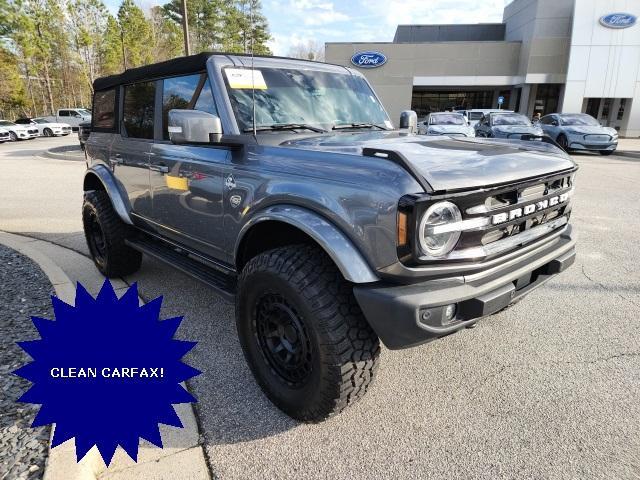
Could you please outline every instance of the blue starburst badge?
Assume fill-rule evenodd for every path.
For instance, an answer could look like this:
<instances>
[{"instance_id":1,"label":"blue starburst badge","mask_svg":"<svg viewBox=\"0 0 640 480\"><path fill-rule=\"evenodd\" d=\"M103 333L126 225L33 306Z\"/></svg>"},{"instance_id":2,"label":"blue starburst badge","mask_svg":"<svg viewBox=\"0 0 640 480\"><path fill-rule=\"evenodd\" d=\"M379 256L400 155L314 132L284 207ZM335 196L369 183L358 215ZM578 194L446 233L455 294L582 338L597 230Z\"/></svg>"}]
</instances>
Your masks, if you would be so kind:
<instances>
[{"instance_id":1,"label":"blue starburst badge","mask_svg":"<svg viewBox=\"0 0 640 480\"><path fill-rule=\"evenodd\" d=\"M108 466L119 444L133 460L137 460L139 437L159 447L163 447L158 424L183 427L172 405L197 401L179 383L201 373L180 359L197 343L172 339L183 317L159 320L162 296L139 307L137 285L132 285L121 298L117 297L110 282L106 279L95 300L81 284L77 284L75 306L68 305L56 297L51 297L56 321L31 317L42 339L18 343L34 360L13 372L32 382L32 386L18 401L42 405L31 427L55 423L52 448L74 437L78 462L95 444Z\"/></svg>"}]
</instances>

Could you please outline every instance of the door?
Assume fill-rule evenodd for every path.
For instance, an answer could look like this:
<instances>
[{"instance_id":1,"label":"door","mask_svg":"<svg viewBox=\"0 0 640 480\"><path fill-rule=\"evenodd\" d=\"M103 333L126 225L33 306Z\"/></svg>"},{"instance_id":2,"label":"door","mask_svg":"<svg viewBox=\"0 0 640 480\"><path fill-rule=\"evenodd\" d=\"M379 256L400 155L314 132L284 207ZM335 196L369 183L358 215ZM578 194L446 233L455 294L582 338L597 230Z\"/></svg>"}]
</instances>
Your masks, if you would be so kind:
<instances>
[{"instance_id":1,"label":"door","mask_svg":"<svg viewBox=\"0 0 640 480\"><path fill-rule=\"evenodd\" d=\"M154 130L154 109L156 82L142 82L123 87L122 115L121 130L112 144L109 161L117 178L126 191L134 217L146 219L152 217L151 197L149 179L149 158L153 144Z\"/></svg>"},{"instance_id":2,"label":"door","mask_svg":"<svg viewBox=\"0 0 640 480\"><path fill-rule=\"evenodd\" d=\"M152 193L153 221L159 225L164 236L216 258L223 260L225 243L222 229L223 221L223 190L225 173L229 170L231 155L229 149L199 145L175 145L170 142L167 122L170 109L195 109L218 115L207 75L203 73L165 79L162 83L162 96L158 95L162 102L161 123L161 139L153 145L150 158L150 181Z\"/></svg>"},{"instance_id":3,"label":"door","mask_svg":"<svg viewBox=\"0 0 640 480\"><path fill-rule=\"evenodd\" d=\"M556 141L560 132L559 123L559 118L555 115L548 115L541 118L540 125L544 133Z\"/></svg>"}]
</instances>

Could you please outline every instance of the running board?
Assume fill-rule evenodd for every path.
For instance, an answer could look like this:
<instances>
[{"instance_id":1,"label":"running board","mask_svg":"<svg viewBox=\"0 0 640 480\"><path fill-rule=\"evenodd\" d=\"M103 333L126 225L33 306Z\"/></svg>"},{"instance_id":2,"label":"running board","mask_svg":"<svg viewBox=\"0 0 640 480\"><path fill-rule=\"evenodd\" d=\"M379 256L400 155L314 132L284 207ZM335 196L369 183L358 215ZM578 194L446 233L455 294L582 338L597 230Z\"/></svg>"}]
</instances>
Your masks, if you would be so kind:
<instances>
[{"instance_id":1,"label":"running board","mask_svg":"<svg viewBox=\"0 0 640 480\"><path fill-rule=\"evenodd\" d=\"M135 249L143 253L163 262L204 283L210 287L226 300L233 303L235 301L236 281L235 275L223 273L201 262L190 257L187 253L183 253L160 241L147 238L138 238L126 240L126 244Z\"/></svg>"}]
</instances>

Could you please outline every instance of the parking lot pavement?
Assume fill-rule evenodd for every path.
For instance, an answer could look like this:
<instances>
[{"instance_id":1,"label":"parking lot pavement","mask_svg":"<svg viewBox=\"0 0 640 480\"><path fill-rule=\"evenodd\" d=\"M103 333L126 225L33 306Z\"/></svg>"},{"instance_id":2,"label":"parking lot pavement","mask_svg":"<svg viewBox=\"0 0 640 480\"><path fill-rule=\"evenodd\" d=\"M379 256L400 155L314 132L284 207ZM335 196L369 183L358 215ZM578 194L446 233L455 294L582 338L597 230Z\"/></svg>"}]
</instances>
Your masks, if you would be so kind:
<instances>
[{"instance_id":1,"label":"parking lot pavement","mask_svg":"<svg viewBox=\"0 0 640 480\"><path fill-rule=\"evenodd\" d=\"M199 401L197 408L211 468L219 478L389 478L394 477L465 478L640 478L640 273L640 160L586 154L573 156L580 165L572 220L578 235L578 258L572 267L506 311L481 321L477 327L413 349L383 352L377 382L360 404L319 425L298 424L277 410L262 394L246 366L236 337L232 306L218 299L206 287L177 272L146 258L141 271L128 280L137 282L145 299L164 294L163 316L186 315L180 335L200 341L187 361L204 372L189 384ZM57 236L58 241L84 248L77 240L80 230L80 189L82 170L75 162L43 161L0 153L0 229ZM6 178L30 178L30 186L4 182ZM44 206L39 192L52 184ZM13 206L8 220L7 201Z\"/></svg>"}]
</instances>

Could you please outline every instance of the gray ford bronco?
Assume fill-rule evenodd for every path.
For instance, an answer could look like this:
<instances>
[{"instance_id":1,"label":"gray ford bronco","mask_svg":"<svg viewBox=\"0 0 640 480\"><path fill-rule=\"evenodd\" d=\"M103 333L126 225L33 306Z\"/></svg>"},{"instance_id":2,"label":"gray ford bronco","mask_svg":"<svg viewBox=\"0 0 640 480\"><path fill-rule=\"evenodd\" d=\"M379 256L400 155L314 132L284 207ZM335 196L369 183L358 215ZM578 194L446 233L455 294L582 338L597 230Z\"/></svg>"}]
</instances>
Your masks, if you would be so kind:
<instances>
[{"instance_id":1,"label":"gray ford bronco","mask_svg":"<svg viewBox=\"0 0 640 480\"><path fill-rule=\"evenodd\" d=\"M282 58L203 53L131 70L95 81L91 134L85 145L88 167L84 180L83 221L87 242L97 268L108 277L128 276L140 268L143 253L165 262L207 284L235 305L238 336L249 366L268 397L287 414L302 421L316 422L340 411L365 394L375 376L382 341L390 350L416 346L473 325L481 318L500 311L568 267L575 259L575 249L569 222L576 166L563 151L543 141L431 137L414 135L415 114L405 114L396 130L373 90L360 72L341 66Z\"/></svg>"}]
</instances>

